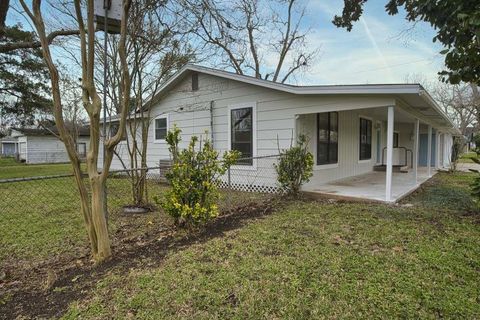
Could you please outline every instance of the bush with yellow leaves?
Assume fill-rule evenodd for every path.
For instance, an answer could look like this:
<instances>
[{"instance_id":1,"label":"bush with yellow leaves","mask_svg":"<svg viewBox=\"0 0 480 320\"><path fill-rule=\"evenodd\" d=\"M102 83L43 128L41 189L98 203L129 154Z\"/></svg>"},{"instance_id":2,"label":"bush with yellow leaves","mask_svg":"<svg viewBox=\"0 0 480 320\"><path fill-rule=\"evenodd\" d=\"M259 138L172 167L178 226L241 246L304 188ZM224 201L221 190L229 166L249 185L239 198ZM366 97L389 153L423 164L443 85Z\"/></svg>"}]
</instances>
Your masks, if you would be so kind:
<instances>
[{"instance_id":1,"label":"bush with yellow leaves","mask_svg":"<svg viewBox=\"0 0 480 320\"><path fill-rule=\"evenodd\" d=\"M180 136L181 130L176 126L167 133L166 141L169 146L173 161L172 169L165 175L171 186L160 203L163 208L174 220L176 225L190 227L205 222L218 215L218 206L217 204L219 196L218 186L220 176L224 174L229 167L236 162L239 156L239 152L231 151L225 152L222 159L219 159L219 154L213 147L211 142L207 139L204 141L195 136L192 137L188 146L186 149L180 150L178 145L181 140Z\"/></svg>"}]
</instances>

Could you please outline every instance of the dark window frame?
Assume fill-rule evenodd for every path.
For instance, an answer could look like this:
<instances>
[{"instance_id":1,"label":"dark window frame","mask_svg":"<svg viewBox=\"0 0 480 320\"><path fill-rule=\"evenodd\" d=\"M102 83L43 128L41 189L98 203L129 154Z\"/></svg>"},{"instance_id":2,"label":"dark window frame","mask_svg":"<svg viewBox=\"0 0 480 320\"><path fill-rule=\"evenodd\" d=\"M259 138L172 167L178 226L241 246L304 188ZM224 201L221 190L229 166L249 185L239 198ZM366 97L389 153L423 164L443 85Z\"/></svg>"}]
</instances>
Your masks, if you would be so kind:
<instances>
[{"instance_id":1,"label":"dark window frame","mask_svg":"<svg viewBox=\"0 0 480 320\"><path fill-rule=\"evenodd\" d=\"M399 132L394 132L393 135L393 148L398 148L399 146Z\"/></svg>"},{"instance_id":2,"label":"dark window frame","mask_svg":"<svg viewBox=\"0 0 480 320\"><path fill-rule=\"evenodd\" d=\"M110 137L113 137L118 132L119 128L119 123L117 122L113 123L112 122L109 126L109 133ZM126 135L127 127L121 138L121 141L125 141L127 139Z\"/></svg>"},{"instance_id":3,"label":"dark window frame","mask_svg":"<svg viewBox=\"0 0 480 320\"><path fill-rule=\"evenodd\" d=\"M325 165L338 164L338 135L339 129L338 122L339 124L338 112L328 112L324 113L317 113L316 120L316 165ZM327 127L323 129L328 133L327 142L320 142L320 116L327 114ZM326 160L321 160L320 153L320 144L325 144L326 148ZM336 132L337 137L336 141L332 141L332 132ZM336 122L333 127L332 118L332 114L335 114L335 118ZM337 149L333 157L331 152L332 148ZM335 128L335 130L332 129Z\"/></svg>"},{"instance_id":4,"label":"dark window frame","mask_svg":"<svg viewBox=\"0 0 480 320\"><path fill-rule=\"evenodd\" d=\"M255 119L254 114L256 109L252 106L244 106L246 107L231 108L229 113L230 121L230 146L230 150L236 150L240 151L237 146L241 144L250 144L249 151L250 155L245 155L243 154L240 156L241 160L237 161L236 165L253 166L254 148L254 137L255 133L254 131L255 127L254 123ZM244 141L237 141L236 142L234 132L235 134L234 127L240 124L244 120L248 118L244 117L243 119L234 119L234 115L236 111L243 110L250 109L249 117L250 119L250 137L248 142ZM243 158L250 158L248 159L241 159Z\"/></svg>"},{"instance_id":5,"label":"dark window frame","mask_svg":"<svg viewBox=\"0 0 480 320\"><path fill-rule=\"evenodd\" d=\"M168 132L168 117L166 116L160 116L156 118L155 117L154 123L154 127L153 125L154 131L154 140L157 141L164 141ZM157 127L157 120L165 120L165 127ZM166 131L163 134L163 139L160 135L160 137L157 136L157 131L160 131L158 130L162 130Z\"/></svg>"},{"instance_id":6,"label":"dark window frame","mask_svg":"<svg viewBox=\"0 0 480 320\"><path fill-rule=\"evenodd\" d=\"M359 161L366 160L372 160L372 126L373 122L371 119L360 117L359 126Z\"/></svg>"}]
</instances>

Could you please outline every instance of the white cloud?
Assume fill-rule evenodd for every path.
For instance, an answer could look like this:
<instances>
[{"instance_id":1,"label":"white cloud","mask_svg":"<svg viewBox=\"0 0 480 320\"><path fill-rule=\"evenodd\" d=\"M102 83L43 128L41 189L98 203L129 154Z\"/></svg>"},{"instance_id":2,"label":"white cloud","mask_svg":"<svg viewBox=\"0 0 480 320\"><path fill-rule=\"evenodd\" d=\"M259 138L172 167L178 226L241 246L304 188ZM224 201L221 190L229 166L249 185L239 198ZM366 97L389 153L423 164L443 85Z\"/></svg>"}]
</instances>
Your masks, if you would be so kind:
<instances>
[{"instance_id":1,"label":"white cloud","mask_svg":"<svg viewBox=\"0 0 480 320\"><path fill-rule=\"evenodd\" d=\"M363 21L357 22L351 32L337 28L331 23L333 16L340 13L342 2L322 1L313 1L308 5L309 19L314 32L308 36L308 42L313 46L321 46L322 51L321 58L311 69L310 73L299 78L298 84L341 84L364 83L399 83L405 81L405 76L409 74L422 74L425 78L432 80L437 78L437 72L443 68L443 57L438 53L441 49L440 45L432 43L434 32L427 24L421 23L416 24L413 29L411 23L407 22L402 15L388 16L384 11L382 2L376 2L365 8Z\"/></svg>"}]
</instances>

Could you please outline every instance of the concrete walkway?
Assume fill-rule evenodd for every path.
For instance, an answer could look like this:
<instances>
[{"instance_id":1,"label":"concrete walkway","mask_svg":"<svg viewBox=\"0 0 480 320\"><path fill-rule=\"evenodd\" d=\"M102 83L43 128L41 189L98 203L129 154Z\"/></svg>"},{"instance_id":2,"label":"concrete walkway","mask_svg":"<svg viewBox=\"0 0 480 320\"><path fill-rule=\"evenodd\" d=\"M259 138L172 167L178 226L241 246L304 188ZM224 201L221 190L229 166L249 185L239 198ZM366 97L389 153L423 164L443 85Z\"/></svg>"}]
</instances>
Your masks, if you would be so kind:
<instances>
[{"instance_id":1,"label":"concrete walkway","mask_svg":"<svg viewBox=\"0 0 480 320\"><path fill-rule=\"evenodd\" d=\"M457 170L459 171L466 172L470 172L469 168L470 169L480 170L480 164L474 163L458 163L457 166Z\"/></svg>"}]
</instances>

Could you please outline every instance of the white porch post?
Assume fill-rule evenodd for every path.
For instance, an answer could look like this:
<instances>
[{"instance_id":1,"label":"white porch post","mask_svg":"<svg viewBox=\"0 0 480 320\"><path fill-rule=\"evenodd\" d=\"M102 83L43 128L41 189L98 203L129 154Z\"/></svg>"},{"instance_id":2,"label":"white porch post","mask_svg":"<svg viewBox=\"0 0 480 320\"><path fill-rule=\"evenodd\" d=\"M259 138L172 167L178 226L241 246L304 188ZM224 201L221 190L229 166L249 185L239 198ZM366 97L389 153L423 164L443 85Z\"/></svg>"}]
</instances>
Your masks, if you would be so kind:
<instances>
[{"instance_id":1,"label":"white porch post","mask_svg":"<svg viewBox=\"0 0 480 320\"><path fill-rule=\"evenodd\" d=\"M428 177L430 177L432 176L431 171L431 162L432 144L432 126L430 125L428 125L428 139L427 158L427 165Z\"/></svg>"},{"instance_id":2,"label":"white porch post","mask_svg":"<svg viewBox=\"0 0 480 320\"><path fill-rule=\"evenodd\" d=\"M416 185L418 182L418 167L419 147L419 126L420 122L419 119L416 119L414 125L414 149L413 158L414 158L412 166L413 166L415 183Z\"/></svg>"},{"instance_id":3,"label":"white porch post","mask_svg":"<svg viewBox=\"0 0 480 320\"><path fill-rule=\"evenodd\" d=\"M440 136L441 138L441 134L437 129L436 136L436 142L437 140L436 149L436 167L438 171L441 167L441 163L440 161L441 155L441 141Z\"/></svg>"},{"instance_id":4,"label":"white porch post","mask_svg":"<svg viewBox=\"0 0 480 320\"><path fill-rule=\"evenodd\" d=\"M388 109L387 132L387 152L386 175L386 201L391 201L392 189L392 179L393 157L393 144L394 122L394 106L389 106Z\"/></svg>"}]
</instances>

